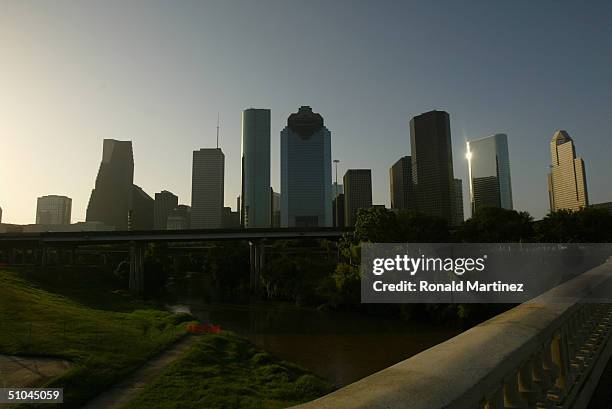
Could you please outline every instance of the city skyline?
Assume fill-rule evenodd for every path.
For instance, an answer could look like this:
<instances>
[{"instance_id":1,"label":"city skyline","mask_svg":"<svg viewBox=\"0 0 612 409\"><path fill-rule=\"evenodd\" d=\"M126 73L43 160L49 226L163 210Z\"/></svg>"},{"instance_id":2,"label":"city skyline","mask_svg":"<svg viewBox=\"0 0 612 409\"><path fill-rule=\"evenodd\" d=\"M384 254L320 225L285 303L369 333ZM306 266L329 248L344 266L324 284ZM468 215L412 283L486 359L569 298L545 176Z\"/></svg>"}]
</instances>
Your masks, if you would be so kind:
<instances>
[{"instance_id":1,"label":"city skyline","mask_svg":"<svg viewBox=\"0 0 612 409\"><path fill-rule=\"evenodd\" d=\"M473 175L470 169L473 161L472 155L479 155L473 148L479 144L489 143L491 141L499 146L493 148L486 146L488 150L494 149L489 153L486 149L487 154L493 154L493 160L497 163L500 158L495 158L495 154L503 156L502 167L504 167L503 175L507 179L503 182L508 185L508 193L502 192L502 198L497 198L502 201L497 204L489 204L485 206L502 207L512 209L512 189L509 175L510 171L509 167L510 161L508 155L508 143L506 134L495 134L491 136L482 137L466 141L466 147L465 154L467 162L468 172L468 176L467 180L468 186L467 196L470 203L468 204L471 216L474 211L474 200L473 183L472 179ZM417 200L414 181L411 174L410 186L402 186L394 189L394 184L399 182L393 180L399 176L394 175L392 171L399 172L399 166L405 161L410 164L411 160L411 156L405 156L398 159L389 169L390 174L389 185L389 191L390 207L387 202L387 208L394 209L393 204L394 198L397 194L397 189L401 189L403 195L407 196L402 199L407 201L396 208L400 209L403 208L408 209L417 205L416 202ZM133 180L134 165L132 145L132 141L122 141L105 139L104 142L102 157L102 162L96 178L96 185L100 184L100 172L104 172L103 177L108 173L107 167L113 157L113 152L117 151L117 146L121 148L127 147L128 151L127 154L121 153L125 158L130 159L129 168L130 180ZM154 210L154 202L157 202L158 195L163 194L169 194L179 201L178 197L162 188L161 192L154 194L155 201L139 186L133 185L131 192L131 198L143 196L143 201L141 201L141 206L134 205L134 209L139 206L142 214L143 212L142 203L146 203L144 213L151 213L150 217L146 217L147 222L143 225L140 221L141 217L137 218L138 222L136 223L137 229L140 224L140 229L150 229L158 225L158 216L153 214L158 210ZM466 193L462 186L463 179L457 178L452 178L451 183L452 187L451 194L452 199L450 203L452 216L448 219L451 224L456 224L455 219L462 221L466 218L464 217L465 211L464 197ZM214 153L218 152L221 156L221 165L222 169L219 170L220 182L213 182L220 184L221 196L225 196L224 192L225 188L225 158L221 148L202 148L198 151L193 151L194 161L198 153L201 155L207 152ZM550 144L551 153L554 159L557 144L555 141L560 138L566 138L561 142L568 142L571 147L571 152L575 159L579 161L583 169L585 164L581 157L576 158L573 141L566 131L557 129ZM449 125L450 123L449 115L444 111L433 110L415 116L409 121L413 124L416 119L440 114L445 115L441 122L446 122L442 129L450 129ZM265 130L262 134L267 135L267 129L269 129L269 123L270 109L258 109L248 108L243 111L243 138L242 145L244 145L244 114L248 112L253 112L257 111L264 115L266 124L264 126ZM218 221L212 224L218 223L217 228L225 225L227 221L224 219L223 208L233 210L233 206L225 206L222 202L221 205ZM273 217L272 198L268 193L269 205L269 212L270 223L266 224L271 226L273 223ZM73 199L62 195L53 194L40 197L37 200L39 203L41 198L52 197L62 197L68 199L71 203ZM269 141L266 141L266 146L260 150L259 155L266 155L267 150L269 150ZM548 183L547 187L549 196L549 201L552 200L550 182L551 172L548 175ZM192 169L191 182L193 191L195 185L194 176L196 172L194 172L195 167ZM36 211L35 224L46 224L44 223L39 223L39 216L38 203ZM239 214L241 210L237 207L241 206L240 196L239 194L235 213ZM302 106L298 113L300 113L305 109L312 114L312 110L307 106ZM408 188L413 189L411 197L402 191ZM209 171L213 171L212 168L204 173L200 173L197 178L201 180L204 174L208 175ZM275 195L280 196L280 192L274 192L271 186L268 191ZM333 182L331 186L331 193L333 196L336 182ZM86 222L103 222L100 220L87 219ZM309 125L307 120L300 124L303 127ZM342 184L338 184L340 189L338 193L343 193ZM172 210L177 206L172 206L165 211L168 212ZM575 207L568 207L573 210L577 210L581 206ZM241 162L241 166L244 166L244 153ZM459 207L454 204L452 200L458 201ZM381 205L371 202L368 207L375 205ZM450 160L452 162L453 153L451 149ZM288 126L281 134L281 139L283 136L283 132L287 132ZM462 193L459 195L455 194L457 189ZM562 209L564 207L560 207L556 209L550 209L550 211ZM427 149L435 149L435 144ZM412 174L413 171L412 166L408 171ZM355 169L347 169L348 174ZM213 166L212 163L205 165L208 167ZM332 198L332 207L336 205ZM27 225L33 223L15 223ZM329 133L329 131L323 126L324 131ZM107 221L108 225L112 226L114 224ZM128 224L129 217L124 219ZM91 197L88 207L91 207ZM591 204L586 198L587 205ZM426 200L433 200L429 196ZM372 170L367 168L371 175ZM553 164L549 168L554 169ZM208 185L213 181L207 181ZM96 189L93 189L92 194L93 195ZM497 154L495 150L500 150ZM195 166L195 162L191 165ZM260 168L259 172L263 172ZM217 179L216 175L213 179ZM321 186L325 186L324 182ZM552 207L552 202L549 203ZM79 221L74 222L79 224ZM151 226L148 225L150 221ZM110 191L105 194L111 193ZM296 113L291 115L297 115ZM585 177L583 174L581 177ZM520 211L522 209L516 209ZM334 222L335 224L335 215Z\"/></svg>"},{"instance_id":2,"label":"city skyline","mask_svg":"<svg viewBox=\"0 0 612 409\"><path fill-rule=\"evenodd\" d=\"M612 59L605 51L611 29L603 20L610 5L537 4L482 5L476 10L449 3L442 5L355 4L313 2L297 16L277 2L264 2L259 8L249 4L186 4L172 8L152 1L145 6L122 4L118 11L109 6L61 3L35 7L28 1L1 5L0 44L7 53L0 85L9 97L0 102L3 159L0 163L0 202L5 223L31 224L37 196L62 194L73 198L73 221L85 221L85 212L102 139L133 140L135 179L148 194L164 189L174 192L182 203L190 203L190 152L201 147L214 147L218 111L221 118L221 144L227 161L225 205L234 207L240 191L240 112L251 105L271 109L271 186L280 191L280 131L295 106L311 105L324 114L329 128L333 130L332 156L341 160L339 174L350 168L372 168L373 202L389 206L388 168L401 157L410 155L408 123L411 117L436 108L451 113L455 177L468 181L464 151L465 141L483 135L505 132L512 140L509 156L525 166L512 168L514 209L528 211L538 219L549 211L546 183L550 136L558 129L566 129L578 143L588 177L590 203L612 201L605 152L612 149L605 119L612 101L612 90L607 86ZM441 20L441 31L425 24L435 13ZM464 210L469 215L469 195L464 185ZM306 17L317 19L320 30L313 31ZM227 17L238 23L224 27ZM246 36L253 41L247 45L240 40ZM362 57L362 42L369 51ZM84 24L65 24L73 19ZM491 64L481 64L484 55ZM107 32L112 21L116 30ZM249 57L250 64L239 63Z\"/></svg>"}]
</instances>

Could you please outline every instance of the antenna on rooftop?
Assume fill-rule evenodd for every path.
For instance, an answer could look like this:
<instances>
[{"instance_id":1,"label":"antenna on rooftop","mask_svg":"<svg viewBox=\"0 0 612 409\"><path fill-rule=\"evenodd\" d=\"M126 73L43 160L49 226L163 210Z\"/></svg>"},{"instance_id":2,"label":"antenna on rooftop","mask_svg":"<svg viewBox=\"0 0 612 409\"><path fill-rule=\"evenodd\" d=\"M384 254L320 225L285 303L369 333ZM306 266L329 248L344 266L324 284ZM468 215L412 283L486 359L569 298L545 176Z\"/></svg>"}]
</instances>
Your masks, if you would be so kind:
<instances>
[{"instance_id":1,"label":"antenna on rooftop","mask_svg":"<svg viewBox=\"0 0 612 409\"><path fill-rule=\"evenodd\" d=\"M217 150L219 147L219 124L220 120L219 115L219 111L218 113L217 123L216 132L216 144Z\"/></svg>"}]
</instances>

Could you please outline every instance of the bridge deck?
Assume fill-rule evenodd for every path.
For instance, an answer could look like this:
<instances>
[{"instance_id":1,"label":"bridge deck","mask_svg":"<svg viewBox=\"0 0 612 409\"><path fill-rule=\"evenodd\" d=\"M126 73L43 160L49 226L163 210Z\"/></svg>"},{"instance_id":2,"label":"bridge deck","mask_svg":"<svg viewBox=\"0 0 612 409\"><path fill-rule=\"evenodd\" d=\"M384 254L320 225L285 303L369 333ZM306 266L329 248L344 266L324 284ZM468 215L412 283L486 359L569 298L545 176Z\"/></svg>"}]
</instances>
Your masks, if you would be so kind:
<instances>
[{"instance_id":1,"label":"bridge deck","mask_svg":"<svg viewBox=\"0 0 612 409\"><path fill-rule=\"evenodd\" d=\"M18 233L0 233L0 244L55 243L90 243L145 242L180 242L203 241L242 240L280 240L318 238L337 239L346 233L354 230L351 228L255 228L251 229L218 229L196 230L165 230L143 231L96 231L62 232Z\"/></svg>"}]
</instances>

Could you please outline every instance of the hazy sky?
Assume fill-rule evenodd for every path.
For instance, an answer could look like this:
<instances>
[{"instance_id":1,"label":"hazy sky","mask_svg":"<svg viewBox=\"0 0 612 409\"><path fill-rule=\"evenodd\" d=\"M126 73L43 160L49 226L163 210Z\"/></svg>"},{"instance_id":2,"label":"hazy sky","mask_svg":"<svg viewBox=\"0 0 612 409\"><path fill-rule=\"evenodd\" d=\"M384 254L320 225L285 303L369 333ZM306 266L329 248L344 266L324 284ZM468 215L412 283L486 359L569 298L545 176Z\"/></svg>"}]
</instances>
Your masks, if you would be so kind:
<instances>
[{"instance_id":1,"label":"hazy sky","mask_svg":"<svg viewBox=\"0 0 612 409\"><path fill-rule=\"evenodd\" d=\"M509 137L514 206L540 217L547 212L546 175L550 161L548 144L555 130L566 129L574 139L579 155L585 158L590 202L612 201L612 1L506 1L301 1L227 0L205 1L48 1L0 0L0 204L4 212L3 222L34 223L37 196L57 193L73 197L73 221L82 221L102 155L102 139L133 140L136 183L151 195L163 189L176 193L181 203L190 203L192 150L214 146L217 111L221 118L221 146L226 156L225 204L234 207L240 190L240 113L249 106L272 109L272 184L278 192L280 184L279 134L289 114L305 104L322 114L332 134L332 156L340 160L339 175L349 168L372 168L374 202L389 204L389 167L401 156L410 154L409 119L433 108L450 112L456 177L464 179L464 200L467 208L467 165L464 152L465 140L505 132Z\"/></svg>"}]
</instances>

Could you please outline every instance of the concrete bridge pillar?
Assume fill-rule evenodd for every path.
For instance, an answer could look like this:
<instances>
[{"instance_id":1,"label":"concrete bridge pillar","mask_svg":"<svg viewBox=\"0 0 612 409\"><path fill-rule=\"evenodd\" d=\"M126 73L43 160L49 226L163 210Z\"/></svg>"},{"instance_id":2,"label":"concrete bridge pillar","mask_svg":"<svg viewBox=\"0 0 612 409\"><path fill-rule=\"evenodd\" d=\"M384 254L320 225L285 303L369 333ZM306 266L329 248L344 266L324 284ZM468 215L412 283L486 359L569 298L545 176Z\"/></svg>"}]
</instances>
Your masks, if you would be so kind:
<instances>
[{"instance_id":1,"label":"concrete bridge pillar","mask_svg":"<svg viewBox=\"0 0 612 409\"><path fill-rule=\"evenodd\" d=\"M70 265L74 265L75 263L75 249L73 248L69 248L67 252L68 256L68 264Z\"/></svg>"},{"instance_id":2,"label":"concrete bridge pillar","mask_svg":"<svg viewBox=\"0 0 612 409\"><path fill-rule=\"evenodd\" d=\"M17 252L16 248L12 248L8 250L8 261L9 265L14 265L16 262L16 258Z\"/></svg>"},{"instance_id":3,"label":"concrete bridge pillar","mask_svg":"<svg viewBox=\"0 0 612 409\"><path fill-rule=\"evenodd\" d=\"M40 255L41 253L40 260L40 265L43 269L44 268L47 266L48 262L48 250L46 246L45 245L41 245Z\"/></svg>"},{"instance_id":4,"label":"concrete bridge pillar","mask_svg":"<svg viewBox=\"0 0 612 409\"><path fill-rule=\"evenodd\" d=\"M130 268L129 281L129 287L130 291L138 295L142 295L144 292L144 258L145 248L144 244L132 242L130 248L130 260L129 264Z\"/></svg>"},{"instance_id":5,"label":"concrete bridge pillar","mask_svg":"<svg viewBox=\"0 0 612 409\"><path fill-rule=\"evenodd\" d=\"M253 241L249 242L250 252L250 287L251 291L256 291L259 287L260 278L261 272L263 268L265 260L265 245L263 241Z\"/></svg>"}]
</instances>

